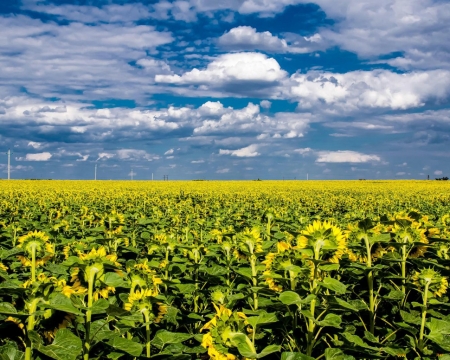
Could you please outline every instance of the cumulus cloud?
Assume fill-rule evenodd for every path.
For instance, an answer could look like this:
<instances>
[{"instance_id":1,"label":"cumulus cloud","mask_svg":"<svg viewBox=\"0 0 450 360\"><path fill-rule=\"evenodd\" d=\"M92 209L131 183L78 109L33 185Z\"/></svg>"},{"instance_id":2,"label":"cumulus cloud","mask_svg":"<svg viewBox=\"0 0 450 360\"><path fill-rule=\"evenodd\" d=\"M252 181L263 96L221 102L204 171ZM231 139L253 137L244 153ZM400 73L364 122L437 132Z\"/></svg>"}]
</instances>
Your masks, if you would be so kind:
<instances>
[{"instance_id":1,"label":"cumulus cloud","mask_svg":"<svg viewBox=\"0 0 450 360\"><path fill-rule=\"evenodd\" d=\"M163 83L179 85L197 85L202 86L201 90L214 89L218 89L225 92L230 91L235 93L254 94L258 93L268 87L272 87L276 85L287 77L287 72L283 70L275 59L260 53L248 52L244 53L235 53L220 55L207 65L206 69L194 69L181 75L156 75L154 80L158 83Z\"/></svg>"},{"instance_id":2,"label":"cumulus cloud","mask_svg":"<svg viewBox=\"0 0 450 360\"><path fill-rule=\"evenodd\" d=\"M310 107L321 103L327 105L337 107L346 111L355 110L361 108L380 108L405 109L422 106L428 101L446 99L450 93L450 71L440 70L407 73L401 74L386 70L375 70L371 71L353 71L341 74L328 72L312 71L305 74L295 74L291 77L294 84L291 89L291 95L299 101L299 106Z\"/></svg>"},{"instance_id":3,"label":"cumulus cloud","mask_svg":"<svg viewBox=\"0 0 450 360\"><path fill-rule=\"evenodd\" d=\"M434 170L434 175L435 175L439 176L443 174L444 173L440 170L436 170L435 172Z\"/></svg>"},{"instance_id":4,"label":"cumulus cloud","mask_svg":"<svg viewBox=\"0 0 450 360\"><path fill-rule=\"evenodd\" d=\"M373 162L377 162L382 161L380 157L376 155L370 155L361 153L354 151L320 151L316 160L317 163L358 163Z\"/></svg>"},{"instance_id":5,"label":"cumulus cloud","mask_svg":"<svg viewBox=\"0 0 450 360\"><path fill-rule=\"evenodd\" d=\"M260 105L262 108L269 109L271 107L272 103L270 101L266 100L262 100L260 103Z\"/></svg>"},{"instance_id":6,"label":"cumulus cloud","mask_svg":"<svg viewBox=\"0 0 450 360\"><path fill-rule=\"evenodd\" d=\"M16 158L16 160L21 161L46 161L50 160L51 157L52 159L52 154L48 152L41 152L43 153L26 154L25 158L21 157Z\"/></svg>"},{"instance_id":7,"label":"cumulus cloud","mask_svg":"<svg viewBox=\"0 0 450 360\"><path fill-rule=\"evenodd\" d=\"M116 151L116 152L118 159L123 160L144 160L151 161L157 159L159 159L159 156L147 153L145 150L133 149L121 149Z\"/></svg>"},{"instance_id":8,"label":"cumulus cloud","mask_svg":"<svg viewBox=\"0 0 450 360\"><path fill-rule=\"evenodd\" d=\"M170 149L168 150L163 154L166 155L170 155L174 153L174 149Z\"/></svg>"},{"instance_id":9,"label":"cumulus cloud","mask_svg":"<svg viewBox=\"0 0 450 360\"><path fill-rule=\"evenodd\" d=\"M228 168L224 168L222 169L218 169L216 172L216 173L221 174L227 173L231 170Z\"/></svg>"},{"instance_id":10,"label":"cumulus cloud","mask_svg":"<svg viewBox=\"0 0 450 360\"><path fill-rule=\"evenodd\" d=\"M240 149L234 150L226 150L220 149L219 151L219 155L229 155L239 157L253 157L258 156L261 154L260 153L256 151L258 150L258 146L257 144L253 144L246 147Z\"/></svg>"},{"instance_id":11,"label":"cumulus cloud","mask_svg":"<svg viewBox=\"0 0 450 360\"><path fill-rule=\"evenodd\" d=\"M222 47L228 50L239 51L259 50L274 53L307 53L313 51L317 48L317 45L320 41L320 35L309 37L298 37L293 44L289 44L286 40L273 35L269 31L259 32L254 28L249 26L240 26L230 30L217 39L217 43Z\"/></svg>"}]
</instances>

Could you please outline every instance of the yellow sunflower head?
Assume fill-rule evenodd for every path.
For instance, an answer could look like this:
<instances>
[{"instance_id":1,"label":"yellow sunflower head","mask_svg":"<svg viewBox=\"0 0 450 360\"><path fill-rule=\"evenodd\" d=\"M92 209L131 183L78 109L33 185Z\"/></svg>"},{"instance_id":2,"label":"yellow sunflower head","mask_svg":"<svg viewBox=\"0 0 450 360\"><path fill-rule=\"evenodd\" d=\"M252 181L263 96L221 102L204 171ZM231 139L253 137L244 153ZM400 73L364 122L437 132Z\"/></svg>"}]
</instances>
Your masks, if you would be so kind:
<instances>
[{"instance_id":1,"label":"yellow sunflower head","mask_svg":"<svg viewBox=\"0 0 450 360\"><path fill-rule=\"evenodd\" d=\"M309 250L310 254L317 260L325 258L332 262L338 262L341 257L347 252L347 235L338 227L327 221L323 221L323 222L315 220L312 224L308 225L306 229L302 231L301 235L297 239L297 249L302 249Z\"/></svg>"},{"instance_id":2,"label":"yellow sunflower head","mask_svg":"<svg viewBox=\"0 0 450 360\"><path fill-rule=\"evenodd\" d=\"M246 251L252 254L255 253L259 253L263 252L262 245L262 239L260 235L260 230L258 227L254 227L251 229L246 228L243 232L239 234L240 245L242 250Z\"/></svg>"},{"instance_id":3,"label":"yellow sunflower head","mask_svg":"<svg viewBox=\"0 0 450 360\"><path fill-rule=\"evenodd\" d=\"M439 297L447 293L448 285L448 281L446 277L441 276L439 272L438 272L433 269L429 268L430 269L422 269L420 272L416 271L412 278L414 284L419 290L423 290L428 289L428 292L432 294L437 297Z\"/></svg>"},{"instance_id":4,"label":"yellow sunflower head","mask_svg":"<svg viewBox=\"0 0 450 360\"><path fill-rule=\"evenodd\" d=\"M23 248L26 253L31 256L34 248L37 257L42 257L46 251L48 253L53 253L53 247L49 242L49 238L44 232L35 230L34 232L29 232L28 234L21 236L18 240L18 247Z\"/></svg>"}]
</instances>

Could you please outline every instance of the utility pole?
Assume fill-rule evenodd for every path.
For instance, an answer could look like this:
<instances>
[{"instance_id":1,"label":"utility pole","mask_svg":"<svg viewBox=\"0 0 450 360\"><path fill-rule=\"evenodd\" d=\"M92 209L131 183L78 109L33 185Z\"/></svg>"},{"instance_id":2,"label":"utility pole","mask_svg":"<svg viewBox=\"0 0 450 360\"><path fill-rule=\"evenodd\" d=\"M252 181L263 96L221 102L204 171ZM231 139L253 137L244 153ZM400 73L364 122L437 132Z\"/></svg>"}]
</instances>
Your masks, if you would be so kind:
<instances>
[{"instance_id":1,"label":"utility pole","mask_svg":"<svg viewBox=\"0 0 450 360\"><path fill-rule=\"evenodd\" d=\"M7 156L8 154L8 159L7 172L8 180L10 180L10 162L11 154L12 154L10 149L8 149Z\"/></svg>"},{"instance_id":2,"label":"utility pole","mask_svg":"<svg viewBox=\"0 0 450 360\"><path fill-rule=\"evenodd\" d=\"M95 167L94 180L97 180L97 164L96 162Z\"/></svg>"}]
</instances>

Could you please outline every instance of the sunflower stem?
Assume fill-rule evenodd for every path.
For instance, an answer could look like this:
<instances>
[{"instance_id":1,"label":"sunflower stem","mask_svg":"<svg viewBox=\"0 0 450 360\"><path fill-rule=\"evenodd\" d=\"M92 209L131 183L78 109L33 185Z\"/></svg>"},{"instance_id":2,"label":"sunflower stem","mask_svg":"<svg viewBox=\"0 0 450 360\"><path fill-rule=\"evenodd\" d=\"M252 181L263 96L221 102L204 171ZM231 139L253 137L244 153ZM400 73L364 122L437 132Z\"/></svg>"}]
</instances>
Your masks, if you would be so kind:
<instances>
[{"instance_id":1,"label":"sunflower stem","mask_svg":"<svg viewBox=\"0 0 450 360\"><path fill-rule=\"evenodd\" d=\"M98 271L96 268L91 268L89 275L88 284L88 310L86 311L85 328L85 337L83 347L84 356L83 359L87 360L89 359L90 343L90 328L92 317L93 293L94 284L96 275Z\"/></svg>"},{"instance_id":2,"label":"sunflower stem","mask_svg":"<svg viewBox=\"0 0 450 360\"><path fill-rule=\"evenodd\" d=\"M375 305L374 298L373 279L372 262L371 253L371 246L367 235L365 234L364 239L366 247L366 253L367 257L366 264L370 270L367 275L367 279L369 290L369 314L370 316L369 321L369 325L370 333L374 334Z\"/></svg>"},{"instance_id":3,"label":"sunflower stem","mask_svg":"<svg viewBox=\"0 0 450 360\"><path fill-rule=\"evenodd\" d=\"M424 344L424 331L426 319L427 309L428 291L429 285L428 281L425 286L423 297L422 317L418 345L420 352L423 352Z\"/></svg>"},{"instance_id":4,"label":"sunflower stem","mask_svg":"<svg viewBox=\"0 0 450 360\"><path fill-rule=\"evenodd\" d=\"M32 250L32 261L31 272L32 282L34 283L36 280L36 245L34 244L33 243L31 248Z\"/></svg>"},{"instance_id":5,"label":"sunflower stem","mask_svg":"<svg viewBox=\"0 0 450 360\"><path fill-rule=\"evenodd\" d=\"M31 340L30 340L28 335L29 331L33 331L34 330L35 322L35 317L34 313L35 313L40 299L33 299L30 304L29 311L29 316L27 321L26 338L25 360L32 360L32 345Z\"/></svg>"},{"instance_id":6,"label":"sunflower stem","mask_svg":"<svg viewBox=\"0 0 450 360\"><path fill-rule=\"evenodd\" d=\"M145 321L146 337L146 357L149 358L150 358L151 354L151 350L150 333L150 325L149 310L147 309L146 308L143 312L144 317Z\"/></svg>"}]
</instances>

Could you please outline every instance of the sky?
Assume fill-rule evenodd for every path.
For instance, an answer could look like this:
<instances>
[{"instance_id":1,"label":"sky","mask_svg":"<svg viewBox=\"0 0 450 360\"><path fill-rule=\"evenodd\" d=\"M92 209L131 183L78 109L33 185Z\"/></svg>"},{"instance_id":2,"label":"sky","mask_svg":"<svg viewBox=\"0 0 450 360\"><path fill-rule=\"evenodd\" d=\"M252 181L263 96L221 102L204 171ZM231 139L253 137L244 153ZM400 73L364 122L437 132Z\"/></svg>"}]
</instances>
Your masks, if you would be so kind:
<instances>
[{"instance_id":1,"label":"sky","mask_svg":"<svg viewBox=\"0 0 450 360\"><path fill-rule=\"evenodd\" d=\"M170 180L193 179L423 179L450 176L450 2L446 0L229 0L225 1L209 0L5 0L0 2L0 178L7 178L7 150L11 149L11 179L93 179L96 165L98 179L162 180L166 174Z\"/></svg>"}]
</instances>

